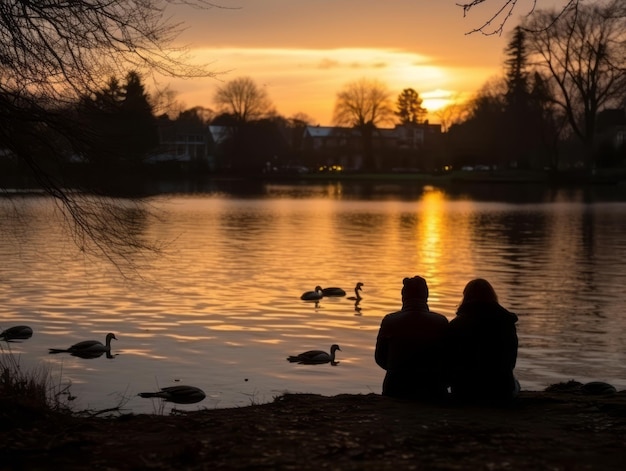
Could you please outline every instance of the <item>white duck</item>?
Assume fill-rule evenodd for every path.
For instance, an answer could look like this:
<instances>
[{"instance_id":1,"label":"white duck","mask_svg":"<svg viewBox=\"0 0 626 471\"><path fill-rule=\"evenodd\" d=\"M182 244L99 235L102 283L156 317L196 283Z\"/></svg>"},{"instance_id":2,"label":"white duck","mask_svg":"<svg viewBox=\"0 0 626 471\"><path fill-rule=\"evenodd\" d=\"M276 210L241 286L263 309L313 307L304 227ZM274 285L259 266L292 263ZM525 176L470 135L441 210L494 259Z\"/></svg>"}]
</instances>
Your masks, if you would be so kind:
<instances>
[{"instance_id":1,"label":"white duck","mask_svg":"<svg viewBox=\"0 0 626 471\"><path fill-rule=\"evenodd\" d=\"M355 296L348 297L347 299L352 300L361 300L362 298L360 294L361 289L362 291L362 286L364 286L364 283L360 282L358 282L354 288Z\"/></svg>"},{"instance_id":2,"label":"white duck","mask_svg":"<svg viewBox=\"0 0 626 471\"><path fill-rule=\"evenodd\" d=\"M303 293L300 298L301 300L318 301L323 298L324 294L322 289L320 286L316 286L314 291L308 291Z\"/></svg>"},{"instance_id":3,"label":"white duck","mask_svg":"<svg viewBox=\"0 0 626 471\"><path fill-rule=\"evenodd\" d=\"M302 364L322 364L327 363L336 364L335 359L335 353L337 350L341 351L339 345L333 344L330 349L330 354L324 351L320 350L312 350L301 353L297 355L293 355L288 357L287 359L289 362Z\"/></svg>"},{"instance_id":4,"label":"white duck","mask_svg":"<svg viewBox=\"0 0 626 471\"><path fill-rule=\"evenodd\" d=\"M137 394L143 398L160 398L166 401L181 404L191 404L199 402L206 398L206 394L200 389L194 386L180 385L175 386L166 387L157 392L144 392Z\"/></svg>"},{"instance_id":5,"label":"white duck","mask_svg":"<svg viewBox=\"0 0 626 471\"><path fill-rule=\"evenodd\" d=\"M23 340L31 338L33 334L33 331L31 327L23 325L18 325L6 329L0 333L0 339L7 341L19 340Z\"/></svg>"},{"instance_id":6,"label":"white duck","mask_svg":"<svg viewBox=\"0 0 626 471\"><path fill-rule=\"evenodd\" d=\"M87 358L94 358L99 356L104 353L110 354L111 346L111 340L113 339L117 340L116 336L112 333L108 333L105 340L105 344L96 340L88 340L79 342L66 349L62 349L50 348L48 353L53 354L66 352L76 356Z\"/></svg>"}]
</instances>

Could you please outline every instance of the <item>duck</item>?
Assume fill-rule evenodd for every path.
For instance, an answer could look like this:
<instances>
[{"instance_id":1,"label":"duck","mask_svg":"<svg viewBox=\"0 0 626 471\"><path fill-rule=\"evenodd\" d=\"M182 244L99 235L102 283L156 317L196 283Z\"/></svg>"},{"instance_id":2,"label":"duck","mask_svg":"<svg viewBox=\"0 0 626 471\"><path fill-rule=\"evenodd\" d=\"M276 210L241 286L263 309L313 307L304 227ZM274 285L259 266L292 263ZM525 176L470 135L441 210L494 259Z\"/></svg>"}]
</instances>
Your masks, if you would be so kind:
<instances>
[{"instance_id":1,"label":"duck","mask_svg":"<svg viewBox=\"0 0 626 471\"><path fill-rule=\"evenodd\" d=\"M143 398L160 398L166 401L181 404L193 404L202 401L206 396L205 392L199 388L193 386L183 385L176 385L178 386L165 387L156 392L142 392L137 395Z\"/></svg>"},{"instance_id":2,"label":"duck","mask_svg":"<svg viewBox=\"0 0 626 471\"><path fill-rule=\"evenodd\" d=\"M362 286L364 286L364 283L360 282L358 282L355 286L354 290L355 294L355 296L348 297L347 299L352 300L361 300L362 298L360 294L361 289L362 291Z\"/></svg>"},{"instance_id":3,"label":"duck","mask_svg":"<svg viewBox=\"0 0 626 471\"><path fill-rule=\"evenodd\" d=\"M341 297L346 295L346 291L341 288L337 287L330 287L326 288L323 288L322 291L324 296L331 297Z\"/></svg>"},{"instance_id":4,"label":"duck","mask_svg":"<svg viewBox=\"0 0 626 471\"><path fill-rule=\"evenodd\" d=\"M7 341L19 340L23 340L31 338L33 334L33 330L31 327L24 325L19 325L8 328L4 330L0 333L0 339Z\"/></svg>"},{"instance_id":5,"label":"duck","mask_svg":"<svg viewBox=\"0 0 626 471\"><path fill-rule=\"evenodd\" d=\"M324 297L323 291L321 287L320 286L316 286L314 291L310 291L304 292L299 299L306 300L318 301Z\"/></svg>"},{"instance_id":6,"label":"duck","mask_svg":"<svg viewBox=\"0 0 626 471\"><path fill-rule=\"evenodd\" d=\"M53 354L66 352L76 356L86 358L94 358L100 356L104 353L110 354L111 344L112 339L118 340L114 333L107 333L105 340L105 344L96 340L88 340L79 342L66 349L62 349L50 348L48 353Z\"/></svg>"},{"instance_id":7,"label":"duck","mask_svg":"<svg viewBox=\"0 0 626 471\"><path fill-rule=\"evenodd\" d=\"M292 363L307 364L322 364L327 363L336 364L335 359L335 353L337 350L342 351L338 344L333 344L330 348L330 354L324 351L320 350L312 350L301 353L297 355L294 355L287 357L287 360Z\"/></svg>"}]
</instances>

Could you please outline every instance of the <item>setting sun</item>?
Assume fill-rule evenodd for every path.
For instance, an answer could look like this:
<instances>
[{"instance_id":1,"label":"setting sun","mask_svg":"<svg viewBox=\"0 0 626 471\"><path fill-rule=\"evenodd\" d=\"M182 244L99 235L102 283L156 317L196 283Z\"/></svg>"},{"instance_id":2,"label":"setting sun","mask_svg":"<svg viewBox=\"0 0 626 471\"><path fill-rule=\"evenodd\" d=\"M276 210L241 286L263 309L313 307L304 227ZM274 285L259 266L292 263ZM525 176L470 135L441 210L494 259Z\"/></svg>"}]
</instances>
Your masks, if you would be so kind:
<instances>
[{"instance_id":1,"label":"setting sun","mask_svg":"<svg viewBox=\"0 0 626 471\"><path fill-rule=\"evenodd\" d=\"M469 88L478 88L484 80L486 70L469 67L460 69L438 65L431 58L410 52L380 49L268 49L226 48L194 50L194 55L199 62L212 62L213 68L219 74L217 78L197 80L192 83L182 80L172 81L170 87L178 93L178 97L187 107L200 106L211 108L213 96L220 85L236 77L249 76L261 86L265 87L279 114L289 117L299 113L307 113L317 124L330 125L337 92L347 83L364 77L378 80L388 86L393 102L404 88L412 88L418 92L424 101L423 106L431 113L449 103L452 97Z\"/></svg>"},{"instance_id":2,"label":"setting sun","mask_svg":"<svg viewBox=\"0 0 626 471\"><path fill-rule=\"evenodd\" d=\"M186 107L213 107L213 96L218 86L237 77L249 77L259 85L265 87L279 114L286 117L304 113L316 124L331 125L336 95L345 84L362 78L377 80L388 86L393 102L404 88L411 88L418 92L432 122L438 122L436 111L449 104L463 102L490 79L501 74L508 34L522 16L532 12L532 2L520 2L506 24L501 35L486 35L471 32L489 18L488 6L465 15L456 2L436 2L402 0L389 4L367 0L334 2L324 1L313 4L283 0L222 0L217 8L198 9L183 5L168 5L173 21L180 21L183 29L176 44L187 49L194 63L206 64L218 76L208 79L163 79L160 84L176 92L177 100ZM560 6L567 0L546 0L541 7Z\"/></svg>"}]
</instances>

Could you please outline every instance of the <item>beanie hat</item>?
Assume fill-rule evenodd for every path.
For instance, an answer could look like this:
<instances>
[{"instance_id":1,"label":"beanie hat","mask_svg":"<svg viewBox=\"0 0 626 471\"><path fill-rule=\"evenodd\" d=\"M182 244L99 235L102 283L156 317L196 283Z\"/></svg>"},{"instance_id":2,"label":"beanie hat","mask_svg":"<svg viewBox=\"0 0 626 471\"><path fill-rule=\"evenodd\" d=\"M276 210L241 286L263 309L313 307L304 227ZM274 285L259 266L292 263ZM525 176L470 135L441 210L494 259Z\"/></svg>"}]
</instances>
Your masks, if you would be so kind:
<instances>
[{"instance_id":1,"label":"beanie hat","mask_svg":"<svg viewBox=\"0 0 626 471\"><path fill-rule=\"evenodd\" d=\"M405 299L411 299L422 300L426 301L428 298L428 288L425 279L419 276L414 277L410 278L407 277L403 279L402 298Z\"/></svg>"}]
</instances>

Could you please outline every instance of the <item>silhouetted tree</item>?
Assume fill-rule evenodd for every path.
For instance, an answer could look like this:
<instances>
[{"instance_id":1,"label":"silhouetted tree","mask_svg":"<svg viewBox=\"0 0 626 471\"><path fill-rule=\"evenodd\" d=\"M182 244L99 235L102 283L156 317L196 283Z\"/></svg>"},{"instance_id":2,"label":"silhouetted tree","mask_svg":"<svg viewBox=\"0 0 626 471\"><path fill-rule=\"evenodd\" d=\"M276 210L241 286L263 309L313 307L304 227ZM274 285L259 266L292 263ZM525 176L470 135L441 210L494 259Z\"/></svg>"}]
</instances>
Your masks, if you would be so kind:
<instances>
[{"instance_id":1,"label":"silhouetted tree","mask_svg":"<svg viewBox=\"0 0 626 471\"><path fill-rule=\"evenodd\" d=\"M376 170L375 165L372 146L372 137L378 125L393 121L393 107L388 89L383 83L376 80L361 79L347 84L337 95L334 112L333 122L339 126L347 126L356 128L360 133L362 142L364 166L364 170Z\"/></svg>"},{"instance_id":2,"label":"silhouetted tree","mask_svg":"<svg viewBox=\"0 0 626 471\"><path fill-rule=\"evenodd\" d=\"M143 84L139 75L135 72L129 72L122 86L117 78L111 78L106 88L98 92L91 98L84 98L78 112L88 120L89 128L101 138L92 146L85 149L85 157L94 163L99 163L97 172L108 165L111 169L120 164L127 165L135 165L143 161L147 154L158 145L158 133L157 124Z\"/></svg>"},{"instance_id":3,"label":"silhouetted tree","mask_svg":"<svg viewBox=\"0 0 626 471\"><path fill-rule=\"evenodd\" d=\"M529 52L538 68L544 71L543 77L550 82L551 100L564 112L573 133L579 138L584 150L586 167L591 170L596 128L596 118L599 111L616 104L623 98L623 91L626 87L626 43L623 38L626 27L626 4L621 0L614 0L606 4L582 4L575 8L569 8L563 14L546 10L538 11L523 25L533 33L528 35ZM554 22L560 14L560 21Z\"/></svg>"},{"instance_id":4,"label":"silhouetted tree","mask_svg":"<svg viewBox=\"0 0 626 471\"><path fill-rule=\"evenodd\" d=\"M401 92L397 99L395 113L398 117L401 124L417 124L423 122L428 112L422 105L423 101L415 90L411 88L407 88Z\"/></svg>"},{"instance_id":5,"label":"silhouetted tree","mask_svg":"<svg viewBox=\"0 0 626 471\"><path fill-rule=\"evenodd\" d=\"M483 20L482 24L470 31L472 33L479 32L486 35L502 34L505 25L513 14L518 5L518 0L473 0L465 3L457 3L457 5L463 9L463 15L466 16L474 9L480 6L491 7L490 11ZM554 20L558 20L561 14L569 8L575 8L579 5L579 0L569 0ZM535 11L537 4L536 0L530 3L530 9L525 13L531 16Z\"/></svg>"},{"instance_id":6,"label":"silhouetted tree","mask_svg":"<svg viewBox=\"0 0 626 471\"><path fill-rule=\"evenodd\" d=\"M265 89L260 87L250 77L240 77L228 82L224 86L219 87L214 97L214 101L220 112L230 114L236 118L240 123L244 123L257 120L271 116L275 113L273 105Z\"/></svg>"},{"instance_id":7,"label":"silhouetted tree","mask_svg":"<svg viewBox=\"0 0 626 471\"><path fill-rule=\"evenodd\" d=\"M183 60L185 51L170 47L181 29L166 21L162 0L146 0L139 2L128 2L124 0L97 0L70 2L62 0L21 0L0 2L0 148L10 151L22 168L43 189L59 201L73 227L75 239L87 253L90 248L111 258L117 255L116 260L126 259L126 232L119 227L127 222L125 211L118 211L115 202L102 199L88 202L76 192L69 192L63 175L65 158L93 145L100 138L77 113L72 113L80 97L89 96L103 88L103 78L126 70L155 71L171 76L210 76L203 67L191 66ZM210 7L210 2L191 0L201 7ZM137 240L133 250L146 245ZM89 240L95 243L91 248L86 244Z\"/></svg>"},{"instance_id":8,"label":"silhouetted tree","mask_svg":"<svg viewBox=\"0 0 626 471\"><path fill-rule=\"evenodd\" d=\"M507 135L505 85L503 80L494 80L485 84L472 100L467 103L466 120L452 126L451 127L446 138L453 164L458 167L466 165L473 166L478 164L491 166L504 165L509 165L511 160L509 153L510 147Z\"/></svg>"},{"instance_id":9,"label":"silhouetted tree","mask_svg":"<svg viewBox=\"0 0 626 471\"><path fill-rule=\"evenodd\" d=\"M536 140L534 108L531 102L528 80L528 61L526 47L525 31L519 26L514 29L510 40L505 49L505 82L506 88L505 97L505 118L508 124L505 128L509 139L509 148L508 152L519 167L526 168L530 166L531 156L537 146Z\"/></svg>"}]
</instances>

